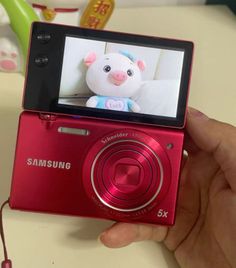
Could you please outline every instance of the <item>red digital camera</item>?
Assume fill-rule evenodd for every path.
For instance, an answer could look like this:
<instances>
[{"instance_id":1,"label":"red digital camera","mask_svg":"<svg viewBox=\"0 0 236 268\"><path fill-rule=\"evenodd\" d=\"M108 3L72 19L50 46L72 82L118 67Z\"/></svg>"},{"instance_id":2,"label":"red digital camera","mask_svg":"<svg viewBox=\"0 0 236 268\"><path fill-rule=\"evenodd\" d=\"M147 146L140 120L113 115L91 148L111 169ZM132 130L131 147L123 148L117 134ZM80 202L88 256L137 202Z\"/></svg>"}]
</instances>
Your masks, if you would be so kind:
<instances>
[{"instance_id":1,"label":"red digital camera","mask_svg":"<svg viewBox=\"0 0 236 268\"><path fill-rule=\"evenodd\" d=\"M193 50L192 42L96 30L36 22L33 24L26 78L23 105L25 111L20 116L10 200L10 207L15 209L110 219L118 221L173 225L174 221L180 169L183 147L185 118Z\"/></svg>"}]
</instances>

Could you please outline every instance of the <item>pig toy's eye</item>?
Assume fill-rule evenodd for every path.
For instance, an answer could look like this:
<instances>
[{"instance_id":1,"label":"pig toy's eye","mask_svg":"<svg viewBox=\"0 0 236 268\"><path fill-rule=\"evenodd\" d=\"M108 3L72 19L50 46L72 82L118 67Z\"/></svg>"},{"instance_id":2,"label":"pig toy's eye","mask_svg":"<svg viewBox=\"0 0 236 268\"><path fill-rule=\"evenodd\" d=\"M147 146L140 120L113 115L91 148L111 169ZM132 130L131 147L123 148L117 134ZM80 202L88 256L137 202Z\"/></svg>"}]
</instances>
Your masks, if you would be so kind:
<instances>
[{"instance_id":1,"label":"pig toy's eye","mask_svg":"<svg viewBox=\"0 0 236 268\"><path fill-rule=\"evenodd\" d=\"M102 69L106 72L109 72L111 69L112 68L108 65L107 65Z\"/></svg>"},{"instance_id":2,"label":"pig toy's eye","mask_svg":"<svg viewBox=\"0 0 236 268\"><path fill-rule=\"evenodd\" d=\"M130 69L128 69L127 72L128 76L133 76L133 71Z\"/></svg>"}]
</instances>

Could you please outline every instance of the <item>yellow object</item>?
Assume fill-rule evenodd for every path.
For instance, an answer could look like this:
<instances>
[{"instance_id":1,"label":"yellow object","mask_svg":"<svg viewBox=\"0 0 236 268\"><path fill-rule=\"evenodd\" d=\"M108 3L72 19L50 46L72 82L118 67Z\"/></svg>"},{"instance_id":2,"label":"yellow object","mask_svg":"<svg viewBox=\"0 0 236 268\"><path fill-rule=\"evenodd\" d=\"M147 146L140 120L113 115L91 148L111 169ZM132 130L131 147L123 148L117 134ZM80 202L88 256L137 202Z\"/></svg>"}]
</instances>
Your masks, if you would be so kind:
<instances>
[{"instance_id":1,"label":"yellow object","mask_svg":"<svg viewBox=\"0 0 236 268\"><path fill-rule=\"evenodd\" d=\"M44 17L46 21L53 21L56 15L56 11L53 9L46 8L42 11L43 17Z\"/></svg>"},{"instance_id":2,"label":"yellow object","mask_svg":"<svg viewBox=\"0 0 236 268\"><path fill-rule=\"evenodd\" d=\"M115 4L114 0L91 0L83 13L81 18L80 25L81 27L97 29L103 29L110 17L113 11Z\"/></svg>"}]
</instances>

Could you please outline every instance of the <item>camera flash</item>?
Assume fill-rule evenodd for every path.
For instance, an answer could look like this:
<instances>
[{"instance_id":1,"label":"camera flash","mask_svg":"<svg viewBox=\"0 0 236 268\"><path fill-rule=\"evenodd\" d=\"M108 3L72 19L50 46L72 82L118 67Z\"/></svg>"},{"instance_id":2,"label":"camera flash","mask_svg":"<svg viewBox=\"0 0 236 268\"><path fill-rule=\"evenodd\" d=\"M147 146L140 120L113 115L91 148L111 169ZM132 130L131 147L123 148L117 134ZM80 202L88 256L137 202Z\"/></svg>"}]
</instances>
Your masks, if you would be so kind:
<instances>
[{"instance_id":1,"label":"camera flash","mask_svg":"<svg viewBox=\"0 0 236 268\"><path fill-rule=\"evenodd\" d=\"M62 133L75 135L86 136L90 135L90 131L86 129L73 128L63 127L59 127L58 130L59 133Z\"/></svg>"}]
</instances>

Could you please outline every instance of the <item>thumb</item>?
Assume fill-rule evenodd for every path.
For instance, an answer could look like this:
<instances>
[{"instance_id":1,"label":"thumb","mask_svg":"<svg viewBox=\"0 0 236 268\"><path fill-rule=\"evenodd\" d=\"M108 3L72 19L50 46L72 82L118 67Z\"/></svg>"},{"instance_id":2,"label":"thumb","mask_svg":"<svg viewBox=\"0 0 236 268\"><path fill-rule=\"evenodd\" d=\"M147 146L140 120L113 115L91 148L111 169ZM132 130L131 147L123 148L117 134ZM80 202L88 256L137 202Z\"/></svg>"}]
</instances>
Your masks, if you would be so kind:
<instances>
[{"instance_id":1,"label":"thumb","mask_svg":"<svg viewBox=\"0 0 236 268\"><path fill-rule=\"evenodd\" d=\"M115 224L102 233L99 237L100 241L106 246L112 248L117 248L126 246L134 242L145 240L154 240L159 242L164 241L168 231L168 227L164 226L160 226L148 224L142 224L122 223L115 223Z\"/></svg>"},{"instance_id":2,"label":"thumb","mask_svg":"<svg viewBox=\"0 0 236 268\"><path fill-rule=\"evenodd\" d=\"M206 152L212 154L218 164L221 168L225 175L228 182L235 193L236 191L236 133L236 128L228 124L211 119L199 111L192 108L188 108L187 123L186 127L188 134L193 141L197 146L201 150Z\"/></svg>"}]
</instances>

